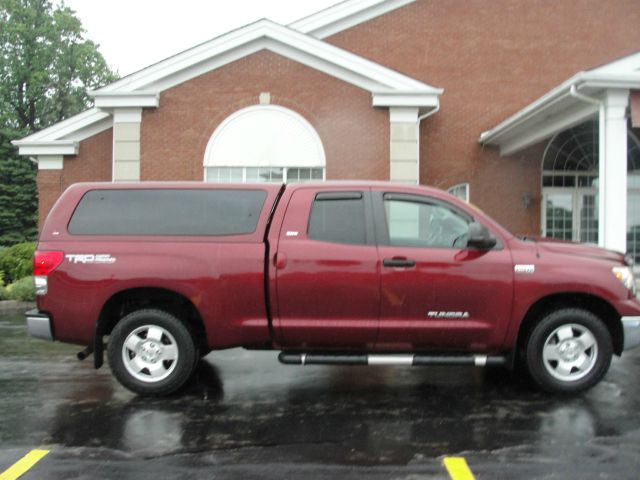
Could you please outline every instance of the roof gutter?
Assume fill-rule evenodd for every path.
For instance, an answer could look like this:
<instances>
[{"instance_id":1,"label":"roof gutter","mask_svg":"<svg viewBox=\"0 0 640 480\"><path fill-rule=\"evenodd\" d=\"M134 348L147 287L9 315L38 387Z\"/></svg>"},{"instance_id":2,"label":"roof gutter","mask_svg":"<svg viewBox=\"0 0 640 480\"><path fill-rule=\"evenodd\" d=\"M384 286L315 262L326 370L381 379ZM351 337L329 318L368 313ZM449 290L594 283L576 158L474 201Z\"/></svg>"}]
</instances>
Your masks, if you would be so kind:
<instances>
[{"instance_id":1,"label":"roof gutter","mask_svg":"<svg viewBox=\"0 0 640 480\"><path fill-rule=\"evenodd\" d=\"M48 155L77 155L79 148L79 142L72 140L39 141L38 141L13 140L11 143L19 149L19 155L29 156Z\"/></svg>"},{"instance_id":2,"label":"roof gutter","mask_svg":"<svg viewBox=\"0 0 640 480\"><path fill-rule=\"evenodd\" d=\"M535 115L539 114L556 103L568 97L573 97L593 104L585 98L591 98L577 92L581 87L636 89L640 87L640 73L609 73L605 74L598 72L580 72L559 86L492 129L484 132L480 136L478 141L482 144L488 144L501 137L528 120Z\"/></svg>"},{"instance_id":3,"label":"roof gutter","mask_svg":"<svg viewBox=\"0 0 640 480\"><path fill-rule=\"evenodd\" d=\"M550 107L557 102L569 96L571 87L584 82L582 78L583 74L582 72L573 77L556 89L551 91L541 98L516 114L490 130L483 132L480 136L478 141L482 144L486 144L507 133L533 116Z\"/></svg>"}]
</instances>

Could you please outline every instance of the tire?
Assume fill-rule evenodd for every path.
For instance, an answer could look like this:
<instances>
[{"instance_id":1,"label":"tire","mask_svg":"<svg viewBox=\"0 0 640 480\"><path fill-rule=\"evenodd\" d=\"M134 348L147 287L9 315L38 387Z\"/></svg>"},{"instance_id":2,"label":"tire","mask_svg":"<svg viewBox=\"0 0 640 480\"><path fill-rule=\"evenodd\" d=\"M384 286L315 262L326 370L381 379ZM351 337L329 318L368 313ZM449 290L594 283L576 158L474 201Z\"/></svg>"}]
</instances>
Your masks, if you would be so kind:
<instances>
[{"instance_id":1,"label":"tire","mask_svg":"<svg viewBox=\"0 0 640 480\"><path fill-rule=\"evenodd\" d=\"M542 318L529 335L525 348L525 356L527 371L538 386L548 392L566 394L578 393L593 387L604 377L610 365L613 352L611 335L605 324L591 312L582 309L566 308L553 311Z\"/></svg>"},{"instance_id":2,"label":"tire","mask_svg":"<svg viewBox=\"0 0 640 480\"><path fill-rule=\"evenodd\" d=\"M192 336L187 326L174 316L162 310L146 309L132 312L121 319L111 333L108 344L108 357L112 373L123 386L138 394L146 396L164 396L176 392L189 380L199 360L199 356Z\"/></svg>"}]
</instances>

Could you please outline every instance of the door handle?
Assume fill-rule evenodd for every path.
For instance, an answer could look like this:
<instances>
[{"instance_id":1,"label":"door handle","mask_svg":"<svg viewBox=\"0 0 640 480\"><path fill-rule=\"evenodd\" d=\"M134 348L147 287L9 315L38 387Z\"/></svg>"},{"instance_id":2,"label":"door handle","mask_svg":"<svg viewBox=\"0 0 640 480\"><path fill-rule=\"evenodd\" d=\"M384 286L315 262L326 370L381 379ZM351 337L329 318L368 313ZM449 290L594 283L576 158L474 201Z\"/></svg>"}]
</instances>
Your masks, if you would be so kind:
<instances>
[{"instance_id":1,"label":"door handle","mask_svg":"<svg viewBox=\"0 0 640 480\"><path fill-rule=\"evenodd\" d=\"M394 257L390 259L384 259L382 264L386 267L413 267L417 264L415 260L409 259L402 257Z\"/></svg>"}]
</instances>

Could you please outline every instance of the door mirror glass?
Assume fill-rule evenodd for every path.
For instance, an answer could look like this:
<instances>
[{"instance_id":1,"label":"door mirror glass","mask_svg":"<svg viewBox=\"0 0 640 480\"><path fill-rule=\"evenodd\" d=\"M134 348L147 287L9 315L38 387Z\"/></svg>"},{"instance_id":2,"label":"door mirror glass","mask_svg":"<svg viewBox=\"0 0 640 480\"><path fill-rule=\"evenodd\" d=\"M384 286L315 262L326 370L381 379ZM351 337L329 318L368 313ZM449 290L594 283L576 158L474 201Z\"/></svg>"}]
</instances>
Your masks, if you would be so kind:
<instances>
[{"instance_id":1,"label":"door mirror glass","mask_svg":"<svg viewBox=\"0 0 640 480\"><path fill-rule=\"evenodd\" d=\"M469 223L467 246L470 248L475 248L483 250L488 250L492 248L497 244L497 240L489 231L485 226L476 222Z\"/></svg>"}]
</instances>

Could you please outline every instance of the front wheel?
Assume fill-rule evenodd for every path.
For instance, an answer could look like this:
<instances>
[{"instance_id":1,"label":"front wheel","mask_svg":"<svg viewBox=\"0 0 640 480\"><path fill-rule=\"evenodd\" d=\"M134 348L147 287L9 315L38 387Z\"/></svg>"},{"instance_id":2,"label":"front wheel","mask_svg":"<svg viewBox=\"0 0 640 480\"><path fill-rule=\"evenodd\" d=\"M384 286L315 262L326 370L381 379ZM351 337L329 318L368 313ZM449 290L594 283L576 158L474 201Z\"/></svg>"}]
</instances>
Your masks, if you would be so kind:
<instances>
[{"instance_id":1,"label":"front wheel","mask_svg":"<svg viewBox=\"0 0 640 480\"><path fill-rule=\"evenodd\" d=\"M114 328L109 338L108 357L112 372L122 385L138 394L159 396L172 394L182 387L191 376L199 358L192 336L186 325L174 316L164 311L152 309L145 309L132 312L124 317Z\"/></svg>"},{"instance_id":2,"label":"front wheel","mask_svg":"<svg viewBox=\"0 0 640 480\"><path fill-rule=\"evenodd\" d=\"M554 311L545 316L535 327L528 338L525 349L527 370L535 382L544 390L556 393L576 393L589 389L600 381L608 370L612 357L613 349L611 336L605 324L591 312L580 309L567 308Z\"/></svg>"}]
</instances>

